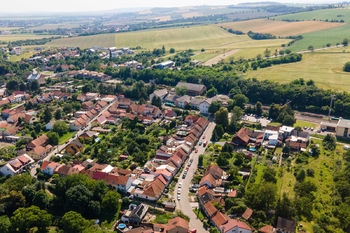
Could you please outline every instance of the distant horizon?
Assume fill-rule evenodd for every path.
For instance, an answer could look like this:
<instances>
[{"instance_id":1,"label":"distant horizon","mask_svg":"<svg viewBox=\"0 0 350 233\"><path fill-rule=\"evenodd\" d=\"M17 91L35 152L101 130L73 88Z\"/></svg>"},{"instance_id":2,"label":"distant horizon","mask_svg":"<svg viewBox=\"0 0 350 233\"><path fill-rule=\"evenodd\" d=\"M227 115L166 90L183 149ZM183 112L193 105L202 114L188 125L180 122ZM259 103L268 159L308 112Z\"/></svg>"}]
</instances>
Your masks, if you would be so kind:
<instances>
[{"instance_id":1,"label":"distant horizon","mask_svg":"<svg viewBox=\"0 0 350 233\"><path fill-rule=\"evenodd\" d=\"M322 0L279 0L275 1L253 0L238 0L234 1L230 0L176 0L165 1L157 0L150 0L146 2L143 0L131 0L127 1L113 0L59 0L61 1L55 0L12 0L3 3L0 12L1 13L9 15L24 14L26 15L31 14L46 14L55 13L53 14L62 13L87 13L92 12L117 11L122 12L142 10L142 9L159 8L181 7L208 6L233 5L243 3L266 2L275 2L287 4L325 4L340 3L344 1L336 0L332 1Z\"/></svg>"}]
</instances>

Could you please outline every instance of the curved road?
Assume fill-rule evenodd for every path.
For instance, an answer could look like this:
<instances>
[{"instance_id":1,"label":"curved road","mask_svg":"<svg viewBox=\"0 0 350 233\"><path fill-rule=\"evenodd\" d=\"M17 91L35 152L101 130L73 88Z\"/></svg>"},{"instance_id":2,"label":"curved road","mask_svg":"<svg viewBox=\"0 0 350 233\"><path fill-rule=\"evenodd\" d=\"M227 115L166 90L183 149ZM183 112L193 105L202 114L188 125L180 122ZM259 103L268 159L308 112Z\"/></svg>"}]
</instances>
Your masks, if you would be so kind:
<instances>
[{"instance_id":1,"label":"curved road","mask_svg":"<svg viewBox=\"0 0 350 233\"><path fill-rule=\"evenodd\" d=\"M198 164L198 159L199 155L204 153L206 147L200 146L197 144L194 149L194 151L190 154L189 159L194 159L188 171L185 179L182 179L183 171L180 175L178 183L176 184L174 193L176 201L176 208L182 211L186 215L190 218L190 224L189 222L190 229L195 228L198 233L207 233L208 231L204 229L203 224L197 217L193 211L191 207L189 198L188 193L189 195L189 189L191 185L191 181L197 168ZM201 137L200 141L207 141L211 138L213 131L215 127L215 123L210 122L208 126ZM178 187L180 182L182 182L181 197L179 201L177 199L177 195ZM195 153L195 151L197 148L199 152ZM186 167L188 162L183 166ZM201 138L205 135L205 139Z\"/></svg>"}]
</instances>

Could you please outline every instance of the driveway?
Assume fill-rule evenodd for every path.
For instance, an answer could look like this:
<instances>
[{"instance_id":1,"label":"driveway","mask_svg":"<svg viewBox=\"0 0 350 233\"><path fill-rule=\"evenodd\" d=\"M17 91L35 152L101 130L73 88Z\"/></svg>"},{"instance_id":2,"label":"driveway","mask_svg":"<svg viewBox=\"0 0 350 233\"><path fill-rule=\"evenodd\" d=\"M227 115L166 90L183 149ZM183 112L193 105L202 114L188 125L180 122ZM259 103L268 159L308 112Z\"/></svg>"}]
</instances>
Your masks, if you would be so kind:
<instances>
[{"instance_id":1,"label":"driveway","mask_svg":"<svg viewBox=\"0 0 350 233\"><path fill-rule=\"evenodd\" d=\"M182 179L183 172L180 174L178 183L176 184L175 189L176 208L182 211L186 215L190 218L190 224L189 222L190 230L194 228L200 233L204 233L209 231L204 229L202 221L198 219L192 209L188 194L189 194L189 189L191 185L191 181L197 168L198 164L198 159L199 155L205 153L205 147L201 146L197 144L192 153L190 154L189 159L194 159L188 171L186 178ZM200 141L207 141L211 138L213 131L215 127L215 123L210 122L208 126L201 137ZM177 194L179 182L182 182L181 197L179 202L177 199ZM199 152L195 153L195 151L197 148ZM201 138L205 135L205 139ZM188 165L185 163L184 167Z\"/></svg>"}]
</instances>

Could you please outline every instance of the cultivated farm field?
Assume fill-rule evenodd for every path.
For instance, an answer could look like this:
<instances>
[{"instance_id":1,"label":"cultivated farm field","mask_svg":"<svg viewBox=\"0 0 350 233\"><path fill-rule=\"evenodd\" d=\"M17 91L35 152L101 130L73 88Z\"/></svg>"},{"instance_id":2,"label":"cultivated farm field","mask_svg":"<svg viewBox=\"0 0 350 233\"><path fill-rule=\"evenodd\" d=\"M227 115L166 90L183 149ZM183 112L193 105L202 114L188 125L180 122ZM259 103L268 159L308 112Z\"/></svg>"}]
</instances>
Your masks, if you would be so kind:
<instances>
[{"instance_id":1,"label":"cultivated farm field","mask_svg":"<svg viewBox=\"0 0 350 233\"><path fill-rule=\"evenodd\" d=\"M283 37L303 34L305 33L327 29L343 25L343 23L331 23L319 21L313 21L291 22L281 21L277 20L259 19L253 19L255 20L240 21L228 23L221 24L222 27L234 30L238 30L246 33L249 31L260 33L267 33L272 34L278 36L283 36Z\"/></svg>"},{"instance_id":2,"label":"cultivated farm field","mask_svg":"<svg viewBox=\"0 0 350 233\"><path fill-rule=\"evenodd\" d=\"M281 20L326 20L330 21L335 20L339 20L337 21L343 20L350 23L350 8L337 8L335 9L327 9L310 11L291 14L283 15L275 17L274 18L274 19Z\"/></svg>"},{"instance_id":3,"label":"cultivated farm field","mask_svg":"<svg viewBox=\"0 0 350 233\"><path fill-rule=\"evenodd\" d=\"M22 40L35 39L39 39L53 37L56 35L44 35L26 34L12 34L10 35L0 35L0 41L3 41L8 42Z\"/></svg>"},{"instance_id":4,"label":"cultivated farm field","mask_svg":"<svg viewBox=\"0 0 350 233\"><path fill-rule=\"evenodd\" d=\"M174 48L178 51L181 50L192 49L195 51L200 51L203 47L206 51L195 56L193 58L202 61L206 61L214 57L234 49L238 49L237 55L247 49L251 52L244 54L250 58L254 57L265 50L267 48L274 49L290 41L286 39L266 40L261 40L259 41L253 40L246 35L235 35L226 31L215 25L209 25L207 26L201 26L177 28L150 30L122 33L110 34L105 34L89 36L66 38L55 40L45 45L48 46L56 47L65 46L77 46L83 48L90 48L95 46L106 47L110 47L114 46L119 47L129 47L133 48L140 46L146 50L151 50L155 48L160 48L164 45L166 49ZM253 47L256 51L250 51Z\"/></svg>"},{"instance_id":5,"label":"cultivated farm field","mask_svg":"<svg viewBox=\"0 0 350 233\"><path fill-rule=\"evenodd\" d=\"M341 91L350 91L350 73L342 72L343 65L350 60L350 48L335 48L337 49L332 49L303 54L303 58L301 62L278 65L254 71L250 71L246 76L250 78L256 78L260 80L268 80L277 81L283 83L287 83L299 78L307 80L311 79L315 82L316 86L326 89L331 89Z\"/></svg>"},{"instance_id":6,"label":"cultivated farm field","mask_svg":"<svg viewBox=\"0 0 350 233\"><path fill-rule=\"evenodd\" d=\"M45 46L50 47L65 47L63 46L71 47L90 48L95 46L106 47L114 47L115 45L115 35L113 34L98 34L100 35L85 36L66 38L65 38L54 40L46 44Z\"/></svg>"},{"instance_id":7,"label":"cultivated farm field","mask_svg":"<svg viewBox=\"0 0 350 233\"><path fill-rule=\"evenodd\" d=\"M350 38L350 24L345 24L342 26L336 27L324 30L307 33L303 34L303 39L298 41L289 48L293 51L297 51L306 50L311 44L314 48L318 48L325 47L329 42L331 45L335 45L338 43L342 43L343 39L346 38Z\"/></svg>"},{"instance_id":8,"label":"cultivated farm field","mask_svg":"<svg viewBox=\"0 0 350 233\"><path fill-rule=\"evenodd\" d=\"M132 32L109 34L105 34L90 36L86 36L60 39L47 44L49 46L76 46L86 48L97 46L112 47L110 46L125 47L135 47L140 46L144 49L162 48L163 44L166 48L174 48L178 50L190 49L199 50L203 48L211 48L218 47L235 42L250 40L245 36L236 36L229 33L222 29L212 25L208 26L187 27L140 31Z\"/></svg>"}]
</instances>

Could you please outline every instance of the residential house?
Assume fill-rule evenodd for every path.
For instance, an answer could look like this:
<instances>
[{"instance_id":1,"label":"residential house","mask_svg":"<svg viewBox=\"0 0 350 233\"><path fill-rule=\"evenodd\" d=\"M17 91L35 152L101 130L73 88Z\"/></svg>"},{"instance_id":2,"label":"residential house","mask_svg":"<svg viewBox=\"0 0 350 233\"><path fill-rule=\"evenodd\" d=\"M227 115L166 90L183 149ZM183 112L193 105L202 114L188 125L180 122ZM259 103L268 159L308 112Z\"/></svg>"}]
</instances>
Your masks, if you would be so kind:
<instances>
[{"instance_id":1,"label":"residential house","mask_svg":"<svg viewBox=\"0 0 350 233\"><path fill-rule=\"evenodd\" d=\"M104 179L109 186L110 184L113 188L114 186L116 190L122 193L126 193L129 188L130 188L132 183L132 179L130 175L122 175L108 174Z\"/></svg>"},{"instance_id":2,"label":"residential house","mask_svg":"<svg viewBox=\"0 0 350 233\"><path fill-rule=\"evenodd\" d=\"M76 155L76 154L81 152L82 150L83 152L84 146L78 139L76 139L74 140L68 145L67 146L65 150L68 153L72 155Z\"/></svg>"},{"instance_id":3,"label":"residential house","mask_svg":"<svg viewBox=\"0 0 350 233\"><path fill-rule=\"evenodd\" d=\"M94 138L92 137L96 137L100 134L99 133L92 131L86 131L78 137L80 138L78 139L84 140L88 140Z\"/></svg>"},{"instance_id":4,"label":"residential house","mask_svg":"<svg viewBox=\"0 0 350 233\"><path fill-rule=\"evenodd\" d=\"M292 133L292 135L286 139L286 146L287 144L290 148L292 152L297 152L301 150L304 151L306 150L309 140L309 133L301 131L296 131L295 129Z\"/></svg>"},{"instance_id":5,"label":"residential house","mask_svg":"<svg viewBox=\"0 0 350 233\"><path fill-rule=\"evenodd\" d=\"M55 169L59 166L61 165L58 163L48 161L44 160L42 164L40 170L41 168L41 171L45 174L50 175L52 176L54 172Z\"/></svg>"},{"instance_id":6,"label":"residential house","mask_svg":"<svg viewBox=\"0 0 350 233\"><path fill-rule=\"evenodd\" d=\"M4 176L12 176L18 174L19 174L24 171L27 166L33 163L34 163L34 161L31 157L26 154L23 154L7 162L1 167L0 168L0 173Z\"/></svg>"},{"instance_id":7,"label":"residential house","mask_svg":"<svg viewBox=\"0 0 350 233\"><path fill-rule=\"evenodd\" d=\"M219 229L221 233L252 233L252 230L245 222L234 219L229 219L226 223L220 226Z\"/></svg>"},{"instance_id":8,"label":"residential house","mask_svg":"<svg viewBox=\"0 0 350 233\"><path fill-rule=\"evenodd\" d=\"M168 60L169 61L165 61L161 63L157 64L157 67L161 69L169 68L173 68L171 67L175 66L175 62Z\"/></svg>"},{"instance_id":9,"label":"residential house","mask_svg":"<svg viewBox=\"0 0 350 233\"><path fill-rule=\"evenodd\" d=\"M94 71L81 70L77 72L76 75L78 78L93 79L100 82L106 81L111 79L111 77L103 73L98 72Z\"/></svg>"},{"instance_id":10,"label":"residential house","mask_svg":"<svg viewBox=\"0 0 350 233\"><path fill-rule=\"evenodd\" d=\"M203 100L199 105L199 110L201 114L208 115L209 113L209 107L211 103L211 101L207 99L208 100Z\"/></svg>"},{"instance_id":11,"label":"residential house","mask_svg":"<svg viewBox=\"0 0 350 233\"><path fill-rule=\"evenodd\" d=\"M166 89L159 89L161 90L156 90L151 94L150 95L150 102L152 102L152 99L155 97L159 97L161 100L163 102L165 98L168 94L168 90Z\"/></svg>"},{"instance_id":12,"label":"residential house","mask_svg":"<svg viewBox=\"0 0 350 233\"><path fill-rule=\"evenodd\" d=\"M339 120L337 124L336 131L336 136L340 137L349 138L350 138L350 130L349 132L350 126L350 120L342 119L344 118L339 118Z\"/></svg>"},{"instance_id":13,"label":"residential house","mask_svg":"<svg viewBox=\"0 0 350 233\"><path fill-rule=\"evenodd\" d=\"M46 134L44 134L30 142L27 146L27 147L29 150L39 146L43 146L47 145L49 139Z\"/></svg>"},{"instance_id":14,"label":"residential house","mask_svg":"<svg viewBox=\"0 0 350 233\"><path fill-rule=\"evenodd\" d=\"M121 218L121 221L124 222L133 224L137 224L141 223L141 222L145 216L148 210L148 206L141 204L137 206L136 206L133 204L131 204L128 209Z\"/></svg>"},{"instance_id":15,"label":"residential house","mask_svg":"<svg viewBox=\"0 0 350 233\"><path fill-rule=\"evenodd\" d=\"M27 78L28 81L31 82L35 80L40 84L38 85L42 85L46 83L46 77L48 77L48 75L44 75L39 72L38 72L34 70L33 71Z\"/></svg>"},{"instance_id":16,"label":"residential house","mask_svg":"<svg viewBox=\"0 0 350 233\"><path fill-rule=\"evenodd\" d=\"M180 108L184 108L191 103L191 96L187 95L183 95L185 96L182 96L176 99L175 101L175 105Z\"/></svg>"},{"instance_id":17,"label":"residential house","mask_svg":"<svg viewBox=\"0 0 350 233\"><path fill-rule=\"evenodd\" d=\"M179 82L176 86L177 87L183 87L187 89L187 94L192 96L196 96L204 94L205 90L206 92L206 88L205 86L201 84L187 83L183 82Z\"/></svg>"},{"instance_id":18,"label":"residential house","mask_svg":"<svg viewBox=\"0 0 350 233\"><path fill-rule=\"evenodd\" d=\"M153 228L154 232L174 233L188 233L189 231L189 222L184 219L180 217L176 217L174 218L169 220L167 224L154 224Z\"/></svg>"}]
</instances>

